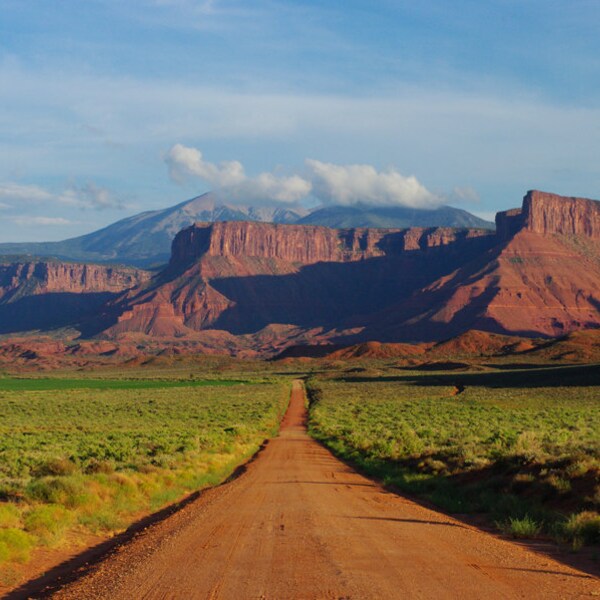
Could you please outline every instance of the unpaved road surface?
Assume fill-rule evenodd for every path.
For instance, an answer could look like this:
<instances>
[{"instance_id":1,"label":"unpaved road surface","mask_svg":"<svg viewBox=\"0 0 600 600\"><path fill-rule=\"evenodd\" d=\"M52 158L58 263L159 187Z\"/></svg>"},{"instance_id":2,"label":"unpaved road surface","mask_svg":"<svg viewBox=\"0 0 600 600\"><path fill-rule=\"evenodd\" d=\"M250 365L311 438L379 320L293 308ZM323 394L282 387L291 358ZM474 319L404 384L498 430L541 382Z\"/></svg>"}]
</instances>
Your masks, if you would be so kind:
<instances>
[{"instance_id":1,"label":"unpaved road surface","mask_svg":"<svg viewBox=\"0 0 600 600\"><path fill-rule=\"evenodd\" d=\"M208 492L176 514L151 528L115 551L85 577L56 593L55 598L82 600L108 598L128 600L147 599L300 599L323 598L348 599L438 599L585 598L600 595L600 584L596 578L478 530L388 492L347 467L307 435L304 423L306 417L302 385L297 381L279 437L271 441L241 477Z\"/></svg>"}]
</instances>

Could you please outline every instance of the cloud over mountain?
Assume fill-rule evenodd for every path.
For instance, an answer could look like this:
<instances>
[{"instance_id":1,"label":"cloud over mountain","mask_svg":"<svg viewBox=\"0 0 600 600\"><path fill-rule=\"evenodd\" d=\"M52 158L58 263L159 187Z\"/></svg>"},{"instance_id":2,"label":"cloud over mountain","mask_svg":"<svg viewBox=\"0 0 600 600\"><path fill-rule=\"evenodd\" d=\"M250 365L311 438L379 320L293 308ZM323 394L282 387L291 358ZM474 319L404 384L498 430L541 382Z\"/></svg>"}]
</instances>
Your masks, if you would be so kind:
<instances>
[{"instance_id":1,"label":"cloud over mountain","mask_svg":"<svg viewBox=\"0 0 600 600\"><path fill-rule=\"evenodd\" d=\"M401 206L413 208L435 208L441 204L440 199L429 191L413 176L404 176L394 169L390 168L384 171L377 171L373 166L364 164L350 165L339 165L308 159L306 163L312 184L313 194L324 204L346 205L363 204L378 206Z\"/></svg>"},{"instance_id":2,"label":"cloud over mountain","mask_svg":"<svg viewBox=\"0 0 600 600\"><path fill-rule=\"evenodd\" d=\"M119 199L115 198L109 190L89 182L81 186L77 185L72 185L57 193L48 190L40 186L31 184L9 183L0 184L0 200L19 205L27 204L40 205L48 205L52 204L68 206L84 209L122 209L126 207ZM3 207L12 206L3 202Z\"/></svg>"},{"instance_id":3,"label":"cloud over mountain","mask_svg":"<svg viewBox=\"0 0 600 600\"><path fill-rule=\"evenodd\" d=\"M181 183L190 177L196 177L211 185L215 191L227 191L228 199L246 202L253 201L294 203L309 195L311 188L310 182L297 175L287 176L281 176L266 172L254 177L247 176L243 165L238 161L224 161L218 164L205 161L201 152L197 149L176 144L165 154L165 161L168 167L171 178Z\"/></svg>"},{"instance_id":4,"label":"cloud over mountain","mask_svg":"<svg viewBox=\"0 0 600 600\"><path fill-rule=\"evenodd\" d=\"M164 159L172 179L180 183L190 178L197 178L209 184L215 192L223 192L230 201L295 203L311 195L325 205L343 205L366 204L376 206L400 206L414 208L435 208L441 204L441 199L429 191L413 176L405 176L392 168L379 172L371 165L362 164L352 165L338 165L311 159L306 159L304 173L281 175L266 171L254 177L246 175L244 167L240 161L225 161L218 163L207 162L198 149L176 144L166 154Z\"/></svg>"}]
</instances>

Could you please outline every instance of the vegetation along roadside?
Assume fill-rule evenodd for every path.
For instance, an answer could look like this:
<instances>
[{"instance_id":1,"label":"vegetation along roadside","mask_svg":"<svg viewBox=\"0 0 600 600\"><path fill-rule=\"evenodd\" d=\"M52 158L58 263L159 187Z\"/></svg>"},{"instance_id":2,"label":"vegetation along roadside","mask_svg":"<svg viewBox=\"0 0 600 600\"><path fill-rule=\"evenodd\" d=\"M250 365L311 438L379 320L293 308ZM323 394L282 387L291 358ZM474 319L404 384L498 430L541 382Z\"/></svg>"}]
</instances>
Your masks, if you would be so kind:
<instances>
[{"instance_id":1,"label":"vegetation along roadside","mask_svg":"<svg viewBox=\"0 0 600 600\"><path fill-rule=\"evenodd\" d=\"M463 374L407 372L401 376L339 377L334 375L308 378L307 385L310 407L310 433L339 456L387 484L424 498L451 513L486 513L505 532L515 537L533 537L541 533L575 546L600 543L600 401L596 372L584 370L574 379L575 372L545 371L546 385L525 386L538 379L539 372L499 372Z\"/></svg>"},{"instance_id":2,"label":"vegetation along roadside","mask_svg":"<svg viewBox=\"0 0 600 600\"><path fill-rule=\"evenodd\" d=\"M0 385L0 573L5 583L10 579L13 564L27 562L36 547L56 547L90 533L109 534L123 529L141 515L157 510L190 492L221 482L242 462L256 452L265 438L275 435L289 398L289 384L281 381L251 385L230 381L225 385L200 384L172 386L169 382L139 382L135 385L114 385L55 379L50 386L47 382L20 380L18 384Z\"/></svg>"}]
</instances>

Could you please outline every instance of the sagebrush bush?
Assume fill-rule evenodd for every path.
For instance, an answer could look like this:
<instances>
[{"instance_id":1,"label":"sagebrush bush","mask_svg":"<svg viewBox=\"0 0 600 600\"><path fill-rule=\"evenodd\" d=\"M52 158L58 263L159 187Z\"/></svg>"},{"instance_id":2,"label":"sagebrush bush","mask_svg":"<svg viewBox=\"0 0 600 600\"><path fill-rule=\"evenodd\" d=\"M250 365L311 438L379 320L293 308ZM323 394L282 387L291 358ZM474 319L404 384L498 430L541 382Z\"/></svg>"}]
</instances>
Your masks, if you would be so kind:
<instances>
[{"instance_id":1,"label":"sagebrush bush","mask_svg":"<svg viewBox=\"0 0 600 600\"><path fill-rule=\"evenodd\" d=\"M35 538L22 530L14 528L8 528L4 529L0 529L0 562L9 560L22 563L27 562L35 545Z\"/></svg>"},{"instance_id":2,"label":"sagebrush bush","mask_svg":"<svg viewBox=\"0 0 600 600\"><path fill-rule=\"evenodd\" d=\"M21 524L21 517L20 512L17 507L13 504L9 503L0 503L0 528L18 528Z\"/></svg>"},{"instance_id":3,"label":"sagebrush bush","mask_svg":"<svg viewBox=\"0 0 600 600\"><path fill-rule=\"evenodd\" d=\"M500 529L509 535L515 538L535 538L540 532L542 528L542 524L536 521L528 515L521 518L510 518L506 521L499 524Z\"/></svg>"},{"instance_id":4,"label":"sagebrush bush","mask_svg":"<svg viewBox=\"0 0 600 600\"><path fill-rule=\"evenodd\" d=\"M570 541L577 545L584 543L593 544L600 543L600 514L593 511L585 511L580 513L571 515L562 526L562 532L566 537Z\"/></svg>"},{"instance_id":5,"label":"sagebrush bush","mask_svg":"<svg viewBox=\"0 0 600 600\"><path fill-rule=\"evenodd\" d=\"M63 534L74 521L73 514L62 506L50 505L42 505L31 509L24 514L24 530L34 535L45 545L51 545L60 540Z\"/></svg>"}]
</instances>

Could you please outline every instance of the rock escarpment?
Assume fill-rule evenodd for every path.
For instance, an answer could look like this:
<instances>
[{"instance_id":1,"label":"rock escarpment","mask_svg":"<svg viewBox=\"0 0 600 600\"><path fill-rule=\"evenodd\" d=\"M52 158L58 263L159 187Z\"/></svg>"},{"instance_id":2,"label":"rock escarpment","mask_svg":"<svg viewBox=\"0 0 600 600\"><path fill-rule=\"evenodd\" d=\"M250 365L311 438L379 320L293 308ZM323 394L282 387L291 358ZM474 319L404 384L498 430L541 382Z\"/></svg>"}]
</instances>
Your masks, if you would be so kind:
<instances>
[{"instance_id":1,"label":"rock escarpment","mask_svg":"<svg viewBox=\"0 0 600 600\"><path fill-rule=\"evenodd\" d=\"M527 230L544 235L552 234L573 235L580 235L595 239L600 239L600 202L582 198L568 197L537 191L530 191L524 198L523 206L524 224Z\"/></svg>"},{"instance_id":2,"label":"rock escarpment","mask_svg":"<svg viewBox=\"0 0 600 600\"><path fill-rule=\"evenodd\" d=\"M73 326L95 314L106 302L128 289L142 285L151 278L149 273L126 267L115 267L102 265L58 262L53 260L39 261L16 260L12 262L5 260L0 266L0 334L34 330L47 330Z\"/></svg>"},{"instance_id":3,"label":"rock escarpment","mask_svg":"<svg viewBox=\"0 0 600 600\"><path fill-rule=\"evenodd\" d=\"M141 284L150 278L150 273L126 267L113 267L102 265L70 263L51 261L19 261L0 264L0 301L24 295L36 295L50 293L70 293L79 294L103 292L110 292L117 293Z\"/></svg>"},{"instance_id":4,"label":"rock escarpment","mask_svg":"<svg viewBox=\"0 0 600 600\"><path fill-rule=\"evenodd\" d=\"M334 229L320 226L302 225L280 225L250 222L219 222L215 223L198 223L179 232L174 240L172 248L171 266L186 265L202 257L254 258L275 259L294 264L308 265L320 262L348 262L384 256L397 255L410 250L419 250L452 244L464 239L493 236L489 230L460 230L449 228L373 229L368 228Z\"/></svg>"},{"instance_id":5,"label":"rock escarpment","mask_svg":"<svg viewBox=\"0 0 600 600\"><path fill-rule=\"evenodd\" d=\"M497 233L503 239L508 239L521 230L525 230L543 235L549 235L553 234L583 236L593 239L600 239L600 202L583 198L567 197L535 190L531 190L524 196L522 209L514 209L498 213L496 217Z\"/></svg>"},{"instance_id":6,"label":"rock escarpment","mask_svg":"<svg viewBox=\"0 0 600 600\"><path fill-rule=\"evenodd\" d=\"M497 215L497 231L410 228L405 230L359 228L336 230L318 226L272 225L261 223L199 223L180 232L174 240L171 264L157 285L128 293L117 323L108 333L141 332L152 335L185 335L207 328L223 329L235 334L251 333L273 323L357 332L365 338L391 341L440 339L474 327L491 332L552 336L578 329L600 326L599 263L597 247L599 202L532 191L525 196L522 207Z\"/></svg>"},{"instance_id":7,"label":"rock escarpment","mask_svg":"<svg viewBox=\"0 0 600 600\"><path fill-rule=\"evenodd\" d=\"M415 228L404 230L358 228L339 230L316 226L279 225L244 222L218 223L199 223L183 230L175 237L170 267L150 285L128 292L116 307L117 321L106 333L111 336L134 332L152 335L183 336L203 329L218 328L237 334L252 333L273 323L306 327L343 328L356 315L379 310L395 300L405 296L444 272L449 263L458 264L490 246L495 236L487 230L458 230L447 228Z\"/></svg>"},{"instance_id":8,"label":"rock escarpment","mask_svg":"<svg viewBox=\"0 0 600 600\"><path fill-rule=\"evenodd\" d=\"M522 207L498 214L496 234L485 230L438 228L385 229L331 229L319 226L283 225L249 222L198 223L179 232L173 241L171 261L164 270L151 278L141 271L86 265L53 263L0 265L0 320L15 331L77 326L86 336L123 337L147 335L161 339L211 337L210 348L233 352L243 337L246 350L250 336L273 348L282 348L288 340L331 340L338 343L372 340L392 342L440 340L473 329L496 333L532 336L557 336L579 329L600 327L600 238L598 202L531 191L525 196Z\"/></svg>"}]
</instances>

